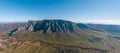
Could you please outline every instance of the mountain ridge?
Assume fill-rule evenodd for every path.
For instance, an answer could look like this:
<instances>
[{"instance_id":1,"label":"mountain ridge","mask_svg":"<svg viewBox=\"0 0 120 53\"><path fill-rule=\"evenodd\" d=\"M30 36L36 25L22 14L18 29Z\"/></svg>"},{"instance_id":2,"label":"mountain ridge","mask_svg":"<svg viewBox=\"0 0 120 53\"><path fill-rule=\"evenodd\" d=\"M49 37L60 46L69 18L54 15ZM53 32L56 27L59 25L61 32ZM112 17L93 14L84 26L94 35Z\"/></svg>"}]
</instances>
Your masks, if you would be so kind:
<instances>
[{"instance_id":1,"label":"mountain ridge","mask_svg":"<svg viewBox=\"0 0 120 53\"><path fill-rule=\"evenodd\" d=\"M84 47L80 49L82 50L77 50L75 49L75 52L72 53L75 53L76 51L80 51L84 50L87 51L83 48L87 48L87 50L92 51L92 53L95 52L93 53L97 52L102 53L111 52L110 50L114 48L116 46L112 45L115 43L111 42L114 40L111 40L112 37L105 33L100 30L98 30L102 28L99 27L99 29L98 28L94 28L94 26L92 25L85 24L79 23L75 23L70 21L62 20L41 20L37 21L31 20L29 21L23 26L18 28L11 31L10 36L10 37L14 37L16 40L16 41L20 42L18 41L28 41L28 40L33 42L36 41L42 41L46 42L47 40L48 44L47 42L48 46L50 43L54 45L55 44L57 44L59 47L59 44L67 45L67 46L71 45L69 48L68 46L69 49L72 46L76 46L77 47L72 47L73 48L78 48L77 46L81 46ZM60 48L58 47L59 49L63 46L60 46ZM117 45L119 44L114 44ZM104 50L102 51L99 50ZM64 47L66 48L68 47L66 47ZM111 50L113 51L115 50Z\"/></svg>"}]
</instances>

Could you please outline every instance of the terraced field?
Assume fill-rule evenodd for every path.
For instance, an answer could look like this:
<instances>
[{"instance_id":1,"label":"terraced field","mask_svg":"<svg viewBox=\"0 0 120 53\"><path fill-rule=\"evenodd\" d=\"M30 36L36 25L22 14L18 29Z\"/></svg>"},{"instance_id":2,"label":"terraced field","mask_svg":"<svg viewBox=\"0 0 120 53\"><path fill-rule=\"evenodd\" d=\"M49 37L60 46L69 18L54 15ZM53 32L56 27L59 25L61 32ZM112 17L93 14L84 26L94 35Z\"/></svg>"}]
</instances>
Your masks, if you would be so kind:
<instances>
[{"instance_id":1,"label":"terraced field","mask_svg":"<svg viewBox=\"0 0 120 53\"><path fill-rule=\"evenodd\" d=\"M67 45L56 43L50 43L45 41L33 42L35 43L27 41L22 41L24 42L16 42L16 45L15 42L13 42L9 45L12 45L9 47L9 51L4 53L86 53L84 52L89 53L87 52L92 53L98 52L96 53L102 53L100 52L104 53L109 52L101 49L93 48L89 48L82 46L84 47L73 45ZM41 44L38 44L39 43Z\"/></svg>"},{"instance_id":2,"label":"terraced field","mask_svg":"<svg viewBox=\"0 0 120 53\"><path fill-rule=\"evenodd\" d=\"M20 47L17 47L15 50L13 50L13 53L35 53L35 51L39 49L39 47L36 47L31 45L21 45ZM36 52L36 53L40 53L40 52ZM41 48L41 47L40 47Z\"/></svg>"},{"instance_id":3,"label":"terraced field","mask_svg":"<svg viewBox=\"0 0 120 53\"><path fill-rule=\"evenodd\" d=\"M16 45L12 51L11 53L49 53L47 52L51 53L55 53L54 52L55 49L49 46L41 45L43 46L36 46L32 44L22 44L20 45Z\"/></svg>"}]
</instances>

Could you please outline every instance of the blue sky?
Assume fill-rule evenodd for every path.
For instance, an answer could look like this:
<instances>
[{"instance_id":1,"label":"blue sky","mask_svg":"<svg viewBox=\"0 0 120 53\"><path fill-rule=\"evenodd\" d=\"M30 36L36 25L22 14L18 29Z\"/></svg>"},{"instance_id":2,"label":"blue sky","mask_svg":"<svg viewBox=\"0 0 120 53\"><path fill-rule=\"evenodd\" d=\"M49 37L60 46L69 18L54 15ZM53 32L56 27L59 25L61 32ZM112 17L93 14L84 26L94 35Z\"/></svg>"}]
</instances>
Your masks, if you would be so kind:
<instances>
[{"instance_id":1,"label":"blue sky","mask_svg":"<svg viewBox=\"0 0 120 53\"><path fill-rule=\"evenodd\" d=\"M33 20L50 19L61 19L70 20L76 22L92 23L109 24L120 24L120 0L0 0L0 22L9 22L22 21Z\"/></svg>"}]
</instances>

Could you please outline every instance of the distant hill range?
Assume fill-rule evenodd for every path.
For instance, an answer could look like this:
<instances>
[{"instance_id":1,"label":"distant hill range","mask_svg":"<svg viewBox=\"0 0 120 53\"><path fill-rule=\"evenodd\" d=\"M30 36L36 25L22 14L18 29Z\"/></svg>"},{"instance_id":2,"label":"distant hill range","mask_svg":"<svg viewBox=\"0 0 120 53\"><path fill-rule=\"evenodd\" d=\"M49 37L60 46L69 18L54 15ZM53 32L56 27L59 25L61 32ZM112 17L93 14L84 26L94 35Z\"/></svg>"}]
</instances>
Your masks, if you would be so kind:
<instances>
[{"instance_id":1,"label":"distant hill range","mask_svg":"<svg viewBox=\"0 0 120 53\"><path fill-rule=\"evenodd\" d=\"M9 23L0 23L0 31L7 31L8 29L8 31L13 29L18 28L22 26L24 26L25 23L17 22L19 23L13 22Z\"/></svg>"}]
</instances>

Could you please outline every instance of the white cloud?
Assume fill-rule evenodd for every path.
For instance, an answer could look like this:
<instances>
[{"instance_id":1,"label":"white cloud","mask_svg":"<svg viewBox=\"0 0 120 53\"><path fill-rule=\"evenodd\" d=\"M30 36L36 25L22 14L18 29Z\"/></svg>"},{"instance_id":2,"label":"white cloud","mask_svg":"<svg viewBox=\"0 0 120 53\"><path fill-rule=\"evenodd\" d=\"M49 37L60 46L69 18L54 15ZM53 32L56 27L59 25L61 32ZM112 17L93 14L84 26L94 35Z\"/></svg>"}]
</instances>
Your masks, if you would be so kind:
<instances>
[{"instance_id":1,"label":"white cloud","mask_svg":"<svg viewBox=\"0 0 120 53\"><path fill-rule=\"evenodd\" d=\"M76 22L87 23L100 24L111 24L116 25L120 25L120 20L76 20Z\"/></svg>"},{"instance_id":2,"label":"white cloud","mask_svg":"<svg viewBox=\"0 0 120 53\"><path fill-rule=\"evenodd\" d=\"M79 19L77 19L69 18L65 20L68 20L79 23L87 23L100 24L109 24L116 25L120 25L120 19L116 20L118 19L83 19L77 18Z\"/></svg>"}]
</instances>

